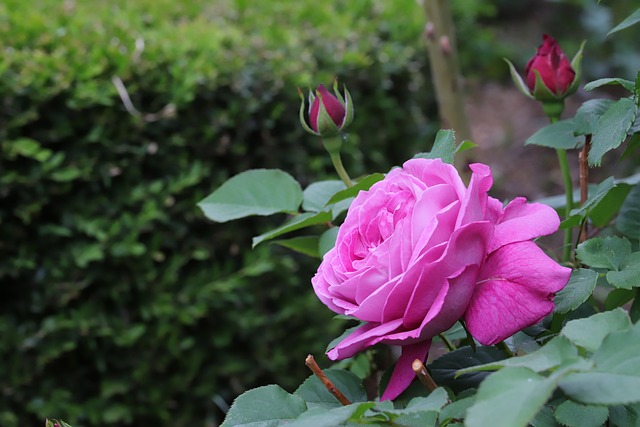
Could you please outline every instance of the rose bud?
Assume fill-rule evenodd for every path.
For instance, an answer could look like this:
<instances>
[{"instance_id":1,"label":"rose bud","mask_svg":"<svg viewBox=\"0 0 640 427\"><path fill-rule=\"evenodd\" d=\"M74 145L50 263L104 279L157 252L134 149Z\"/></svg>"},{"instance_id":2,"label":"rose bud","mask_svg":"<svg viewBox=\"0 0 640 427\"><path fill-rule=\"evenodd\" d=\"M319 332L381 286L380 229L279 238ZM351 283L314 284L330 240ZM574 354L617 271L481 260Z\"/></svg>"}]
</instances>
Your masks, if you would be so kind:
<instances>
[{"instance_id":1,"label":"rose bud","mask_svg":"<svg viewBox=\"0 0 640 427\"><path fill-rule=\"evenodd\" d=\"M542 102L545 113L554 120L558 120L564 108L564 98L576 92L580 80L582 53L584 46L584 42L570 63L555 40L550 36L545 34L536 54L526 65L525 74L526 81L519 75L514 66L508 59L504 59L509 66L512 79L521 93L528 97Z\"/></svg>"},{"instance_id":2,"label":"rose bud","mask_svg":"<svg viewBox=\"0 0 640 427\"><path fill-rule=\"evenodd\" d=\"M576 73L571 64L555 40L550 36L544 33L543 41L536 54L527 64L525 70L526 83L531 92L536 99L548 99L550 93L553 98L563 98L569 95L569 91L576 77Z\"/></svg>"},{"instance_id":3,"label":"rose bud","mask_svg":"<svg viewBox=\"0 0 640 427\"><path fill-rule=\"evenodd\" d=\"M310 91L309 96L308 123L304 116L304 97L299 90L302 101L300 112L300 120L305 130L315 135L323 137L334 137L340 134L353 120L354 112L350 94L346 88L344 90L344 97L338 92L337 81L333 83L335 96L328 91L322 83L316 91L315 95Z\"/></svg>"}]
</instances>

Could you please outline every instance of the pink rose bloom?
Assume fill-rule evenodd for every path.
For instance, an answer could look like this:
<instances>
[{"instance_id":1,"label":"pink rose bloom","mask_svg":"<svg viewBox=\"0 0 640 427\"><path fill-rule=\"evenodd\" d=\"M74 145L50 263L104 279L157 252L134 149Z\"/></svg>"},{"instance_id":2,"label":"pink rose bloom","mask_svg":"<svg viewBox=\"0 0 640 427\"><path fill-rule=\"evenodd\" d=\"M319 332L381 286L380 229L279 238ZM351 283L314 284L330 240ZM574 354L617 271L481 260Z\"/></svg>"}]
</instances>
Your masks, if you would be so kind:
<instances>
[{"instance_id":1,"label":"pink rose bloom","mask_svg":"<svg viewBox=\"0 0 640 427\"><path fill-rule=\"evenodd\" d=\"M501 203L487 194L493 182L489 166L481 164L470 165L473 175L467 189L454 167L439 160L413 159L391 172L368 191L360 192L353 202L339 231L335 247L326 254L312 282L315 291L320 300L336 313L352 316L366 322L327 353L332 360L343 359L378 343L402 346L402 354L396 365L382 399L394 399L409 386L415 375L411 367L414 359L425 360L433 337L449 329L457 320L464 319L471 334L484 346L498 343L521 329L534 324L553 311L553 297L568 281L571 270L553 262L531 239L555 232L559 226L559 218L552 208L538 203L528 204L524 198L517 198L503 208Z\"/></svg>"}]
</instances>

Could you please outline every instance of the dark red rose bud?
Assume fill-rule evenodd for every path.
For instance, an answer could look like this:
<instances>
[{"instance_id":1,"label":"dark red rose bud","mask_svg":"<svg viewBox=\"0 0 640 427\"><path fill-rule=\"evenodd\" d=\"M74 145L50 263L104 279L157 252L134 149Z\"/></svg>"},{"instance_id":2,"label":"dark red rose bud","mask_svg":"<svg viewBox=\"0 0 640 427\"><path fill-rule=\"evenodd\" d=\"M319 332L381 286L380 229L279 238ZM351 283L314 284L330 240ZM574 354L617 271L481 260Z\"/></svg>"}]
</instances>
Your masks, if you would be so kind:
<instances>
[{"instance_id":1,"label":"dark red rose bud","mask_svg":"<svg viewBox=\"0 0 640 427\"><path fill-rule=\"evenodd\" d=\"M311 128L318 133L318 119L320 111L320 98L326 110L332 120L339 129L342 127L346 112L343 104L333 95L326 89L324 85L320 84L317 90L318 95L312 103L309 113L309 120Z\"/></svg>"},{"instance_id":2,"label":"dark red rose bud","mask_svg":"<svg viewBox=\"0 0 640 427\"><path fill-rule=\"evenodd\" d=\"M557 43L551 36L544 34L543 41L536 54L527 64L525 70L526 83L531 92L536 99L540 99L544 98L544 89L540 88L536 88L536 70L540 76L541 81L551 94L559 98L568 94L570 88L576 77L576 74L571 64Z\"/></svg>"}]
</instances>

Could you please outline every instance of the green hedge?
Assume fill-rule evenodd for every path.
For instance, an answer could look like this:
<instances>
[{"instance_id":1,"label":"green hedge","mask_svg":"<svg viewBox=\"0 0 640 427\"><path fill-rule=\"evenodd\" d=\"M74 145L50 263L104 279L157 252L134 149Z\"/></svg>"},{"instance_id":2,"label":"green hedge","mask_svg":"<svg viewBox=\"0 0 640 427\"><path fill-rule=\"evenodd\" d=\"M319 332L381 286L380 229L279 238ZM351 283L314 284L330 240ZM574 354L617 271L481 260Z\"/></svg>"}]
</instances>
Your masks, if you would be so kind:
<instances>
[{"instance_id":1,"label":"green hedge","mask_svg":"<svg viewBox=\"0 0 640 427\"><path fill-rule=\"evenodd\" d=\"M170 1L166 0L108 1L7 0L0 5L0 148L0 379L0 422L4 427L38 425L47 417L60 417L75 426L215 425L223 413L217 408L245 389L270 381L292 388L308 375L302 361L308 352L319 355L341 326L314 297L309 284L316 262L269 247L250 252L250 238L266 226L264 218L223 225L207 222L195 204L230 175L252 167L280 167L304 182L331 173L330 164L318 141L302 132L297 122L298 101L296 86L307 87L339 76L348 86L357 104L357 117L344 161L353 175L400 163L424 144L435 125L424 120L426 110L433 109L433 97L425 79L425 57L421 42L422 16L415 0L329 2L217 0ZM128 114L111 78L120 78L142 116ZM170 113L152 122L146 114L164 110Z\"/></svg>"}]
</instances>

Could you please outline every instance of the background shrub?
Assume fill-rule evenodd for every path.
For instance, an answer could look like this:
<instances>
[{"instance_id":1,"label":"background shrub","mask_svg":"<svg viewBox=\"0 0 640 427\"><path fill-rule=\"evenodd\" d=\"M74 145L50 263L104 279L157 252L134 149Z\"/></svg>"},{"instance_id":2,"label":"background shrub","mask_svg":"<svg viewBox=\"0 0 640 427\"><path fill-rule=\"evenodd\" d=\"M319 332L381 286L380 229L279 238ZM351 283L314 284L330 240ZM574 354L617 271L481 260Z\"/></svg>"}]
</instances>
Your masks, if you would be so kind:
<instances>
[{"instance_id":1,"label":"background shrub","mask_svg":"<svg viewBox=\"0 0 640 427\"><path fill-rule=\"evenodd\" d=\"M102 2L41 0L34 2L9 0L0 5L0 103L0 145L2 152L0 183L0 370L0 422L4 427L38 425L47 417L61 417L75 426L143 425L215 425L222 415L218 408L245 389L271 381L292 389L308 374L302 360L310 352L320 355L341 326L315 298L308 283L316 262L273 248L250 251L250 238L266 226L264 219L221 225L205 221L195 204L229 176L252 167L280 167L304 182L331 173L330 164L319 142L300 131L296 88L330 83L335 75L349 84L360 118L384 117L384 126L377 120L356 120L345 160L353 175L403 162L424 141L432 126L423 118L433 99L424 81L425 60L420 38L422 19L415 1L281 2L144 0ZM112 78L121 80L140 115L127 113Z\"/></svg>"}]
</instances>

